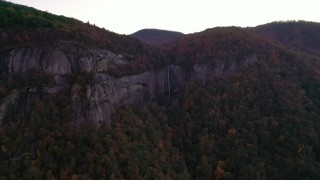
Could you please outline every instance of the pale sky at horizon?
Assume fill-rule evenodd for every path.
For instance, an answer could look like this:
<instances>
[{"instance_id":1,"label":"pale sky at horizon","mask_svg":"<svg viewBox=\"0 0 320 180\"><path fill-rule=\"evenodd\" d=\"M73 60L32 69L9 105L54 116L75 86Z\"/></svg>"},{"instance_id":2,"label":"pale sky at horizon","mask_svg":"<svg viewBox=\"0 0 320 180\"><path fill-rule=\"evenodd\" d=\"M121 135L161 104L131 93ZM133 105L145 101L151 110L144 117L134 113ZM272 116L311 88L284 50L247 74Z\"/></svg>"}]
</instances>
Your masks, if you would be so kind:
<instances>
[{"instance_id":1,"label":"pale sky at horizon","mask_svg":"<svg viewBox=\"0 0 320 180\"><path fill-rule=\"evenodd\" d=\"M152 0L61 0L8 0L8 1L32 7L55 14L75 18L85 22L89 21L90 23L120 34L130 34L145 28L153 28L177 31L188 33L198 32L210 28L218 26L242 26L240 27L254 26L280 20L293 20L320 21L320 12L317 0L290 0L218 0L162 0L160 1Z\"/></svg>"}]
</instances>

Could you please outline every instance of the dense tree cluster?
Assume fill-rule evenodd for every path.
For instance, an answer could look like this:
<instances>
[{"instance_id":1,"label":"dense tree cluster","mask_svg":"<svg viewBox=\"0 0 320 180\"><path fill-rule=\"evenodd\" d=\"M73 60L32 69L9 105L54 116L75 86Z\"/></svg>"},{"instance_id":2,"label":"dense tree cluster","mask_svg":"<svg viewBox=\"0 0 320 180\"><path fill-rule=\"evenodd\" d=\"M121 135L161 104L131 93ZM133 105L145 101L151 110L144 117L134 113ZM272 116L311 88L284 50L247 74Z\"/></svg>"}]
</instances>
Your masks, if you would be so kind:
<instances>
[{"instance_id":1,"label":"dense tree cluster","mask_svg":"<svg viewBox=\"0 0 320 180\"><path fill-rule=\"evenodd\" d=\"M228 78L214 79L204 86L200 84L188 85L181 94L179 106L175 111L173 127L177 129L176 138L174 142L178 148L182 149L185 155L187 166L194 179L198 178L247 179L319 179L319 140L320 116L318 102L319 91L311 87L317 86L319 80L310 79L301 81L299 77L292 74L289 78L286 74L293 71L282 66L277 72L270 68L270 64L260 62L257 66L251 67L244 72Z\"/></svg>"},{"instance_id":2,"label":"dense tree cluster","mask_svg":"<svg viewBox=\"0 0 320 180\"><path fill-rule=\"evenodd\" d=\"M272 50L282 48L276 44L271 42L267 39L257 36L246 29L244 29L237 27L227 27L223 28L217 27L218 28L208 29L199 33L190 34L180 38L176 41L167 45L165 49L174 61L174 63L181 64L192 65L196 63L201 63L214 62L214 60L234 61L238 61L242 60L246 56L255 55L259 55L261 56L267 54Z\"/></svg>"},{"instance_id":3,"label":"dense tree cluster","mask_svg":"<svg viewBox=\"0 0 320 180\"><path fill-rule=\"evenodd\" d=\"M299 51L303 51L310 54L314 54L318 56L320 55L319 51L320 49L320 23L303 21L287 21L285 22L276 22L270 23L263 25L258 26L251 29L250 30L260 35L262 35L268 38L271 38L277 41L286 46Z\"/></svg>"}]
</instances>

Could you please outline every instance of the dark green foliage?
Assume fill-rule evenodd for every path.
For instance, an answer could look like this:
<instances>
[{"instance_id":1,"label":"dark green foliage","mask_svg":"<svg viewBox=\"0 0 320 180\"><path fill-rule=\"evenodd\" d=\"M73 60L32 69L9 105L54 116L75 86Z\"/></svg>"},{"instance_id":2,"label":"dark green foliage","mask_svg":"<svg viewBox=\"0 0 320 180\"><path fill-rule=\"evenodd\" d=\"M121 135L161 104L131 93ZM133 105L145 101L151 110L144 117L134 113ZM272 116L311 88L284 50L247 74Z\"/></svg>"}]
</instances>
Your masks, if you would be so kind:
<instances>
[{"instance_id":1,"label":"dark green foliage","mask_svg":"<svg viewBox=\"0 0 320 180\"><path fill-rule=\"evenodd\" d=\"M51 176L60 179L71 178L72 175L76 174L83 178L88 176L95 179L99 179L104 177L108 179L141 179L143 178L164 179L177 176L186 177L190 176L186 168L183 158L177 149L172 146L172 131L167 122L167 118L162 108L156 106L150 109L143 107L139 110L134 110L130 108L125 108L119 111L111 124L96 128L77 129L70 119L65 119L64 115L71 114L67 106L61 105L63 99L56 97L51 97L47 105L47 102L40 101L36 103L35 112L35 119L33 123L22 123L17 129L17 124L13 123L1 129L1 143L2 147L1 158L1 177L13 178L38 176L41 179Z\"/></svg>"},{"instance_id":2,"label":"dark green foliage","mask_svg":"<svg viewBox=\"0 0 320 180\"><path fill-rule=\"evenodd\" d=\"M238 179L262 178L267 179L303 179L307 178L316 179L320 176L319 172L320 164L316 157L319 144L318 133L320 114L318 109L305 109L311 101L306 95L300 81L293 75L289 79L283 79L279 72L271 74L268 64L262 63L256 67L247 68L246 74L240 73L228 78L216 79L204 86L196 83L192 86L187 86L180 96L180 106L174 112L173 127L177 127L176 140L177 146L184 150L188 168L195 179L209 177L205 172L213 177L212 169L217 170L218 161L225 162L223 175ZM203 171L203 158L209 162L211 169ZM259 70L259 66L264 68Z\"/></svg>"},{"instance_id":3,"label":"dark green foliage","mask_svg":"<svg viewBox=\"0 0 320 180\"><path fill-rule=\"evenodd\" d=\"M157 48L143 43L138 40L126 35L120 35L87 23L85 23L75 19L62 16L58 16L50 13L37 10L36 9L7 2L0 0L0 52L11 49L33 45L38 45L42 46L61 41L77 42L82 47L89 48L106 49L114 53L123 55L123 57L130 62L124 65L120 65L110 70L109 74L118 77L135 74L145 71L152 68L156 69L164 66L167 64L165 55Z\"/></svg>"},{"instance_id":4,"label":"dark green foliage","mask_svg":"<svg viewBox=\"0 0 320 180\"><path fill-rule=\"evenodd\" d=\"M1 19L0 23L0 27L9 28L15 27L18 28L33 28L44 27L49 28L67 26L71 26L78 22L77 20L71 18L67 18L63 16L57 16L50 13L46 12L39 11L33 8L27 8L24 6L18 5L14 5L14 7L12 3L1 1L0 4L0 15Z\"/></svg>"},{"instance_id":5,"label":"dark green foliage","mask_svg":"<svg viewBox=\"0 0 320 180\"><path fill-rule=\"evenodd\" d=\"M320 111L320 81L313 80L313 81L304 82L303 85L304 90L305 88L306 94L310 99L312 102L312 104L306 108L314 108L315 111Z\"/></svg>"}]
</instances>

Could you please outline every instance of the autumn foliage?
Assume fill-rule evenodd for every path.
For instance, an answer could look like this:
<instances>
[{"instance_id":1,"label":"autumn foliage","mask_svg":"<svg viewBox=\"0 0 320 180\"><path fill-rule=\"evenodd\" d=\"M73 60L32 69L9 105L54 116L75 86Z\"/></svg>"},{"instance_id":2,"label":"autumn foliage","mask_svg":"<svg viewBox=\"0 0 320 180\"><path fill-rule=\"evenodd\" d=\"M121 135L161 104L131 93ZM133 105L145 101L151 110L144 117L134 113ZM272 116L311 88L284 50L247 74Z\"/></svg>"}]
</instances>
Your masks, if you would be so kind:
<instances>
[{"instance_id":1,"label":"autumn foliage","mask_svg":"<svg viewBox=\"0 0 320 180\"><path fill-rule=\"evenodd\" d=\"M292 24L288 23L290 32L286 28L286 23L265 25L270 28L280 30L280 37L273 30L270 36L266 27L259 27L255 30L235 27L208 29L202 32L186 35L166 45L155 47L126 36L122 36L70 18L57 16L0 0L0 35L1 41L0 52L17 47L60 40L75 41L85 47L107 49L115 53L123 54L130 63L122 67L117 67L109 74L115 77L139 73L152 69L158 69L169 64L177 64L192 73L195 64L204 63L213 64L216 60L241 64L245 57L254 55L257 60L230 73L219 76L209 75L206 81L186 81L174 95L157 100L120 108L113 114L111 122L100 122L98 127L88 123L75 123L71 87L85 104L86 87L95 84L95 74L76 73L64 76L64 83L56 93L48 93L42 89L58 86L54 78L42 72L35 72L25 75L21 74L2 76L0 83L0 98L1 102L13 92L21 90L18 103L9 104L6 116L0 128L0 179L197 179L320 179L320 57L316 52L319 40L309 41L308 33L299 34L304 31L301 25L292 31ZM285 35L293 35L301 39L293 41ZM309 33L318 34L311 31L320 24L313 24ZM285 39L278 40L283 34Z\"/></svg>"}]
</instances>

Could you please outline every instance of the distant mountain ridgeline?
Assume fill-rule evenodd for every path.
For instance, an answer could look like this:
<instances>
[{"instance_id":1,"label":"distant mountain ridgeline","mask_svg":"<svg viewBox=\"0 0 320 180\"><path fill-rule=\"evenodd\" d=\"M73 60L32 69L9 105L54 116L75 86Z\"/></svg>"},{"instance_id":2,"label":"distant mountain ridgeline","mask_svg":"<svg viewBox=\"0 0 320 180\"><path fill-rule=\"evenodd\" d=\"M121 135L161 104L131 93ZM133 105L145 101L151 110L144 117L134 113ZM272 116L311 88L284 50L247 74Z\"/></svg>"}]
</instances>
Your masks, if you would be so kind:
<instances>
[{"instance_id":1,"label":"distant mountain ridgeline","mask_svg":"<svg viewBox=\"0 0 320 180\"><path fill-rule=\"evenodd\" d=\"M158 45L170 42L175 40L184 35L184 34L180 32L163 30L155 29L142 29L144 30L140 30L132 34L131 35L131 36L144 42L149 44Z\"/></svg>"}]
</instances>

